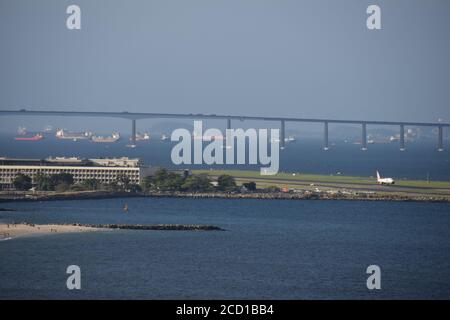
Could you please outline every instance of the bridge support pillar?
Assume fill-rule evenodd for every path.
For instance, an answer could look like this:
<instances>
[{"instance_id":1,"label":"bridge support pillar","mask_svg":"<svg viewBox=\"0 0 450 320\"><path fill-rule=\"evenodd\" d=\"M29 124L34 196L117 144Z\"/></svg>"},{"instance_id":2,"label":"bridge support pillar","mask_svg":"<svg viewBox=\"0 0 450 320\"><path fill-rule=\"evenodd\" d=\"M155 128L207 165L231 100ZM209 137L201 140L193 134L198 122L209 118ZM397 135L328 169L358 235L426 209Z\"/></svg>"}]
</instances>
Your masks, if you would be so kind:
<instances>
[{"instance_id":1,"label":"bridge support pillar","mask_svg":"<svg viewBox=\"0 0 450 320\"><path fill-rule=\"evenodd\" d=\"M325 151L329 149L329 144L328 137L329 139L328 130L328 122L324 122L324 141L323 150L325 150Z\"/></svg>"},{"instance_id":2,"label":"bridge support pillar","mask_svg":"<svg viewBox=\"0 0 450 320\"><path fill-rule=\"evenodd\" d=\"M131 144L134 146L136 143L136 120L134 119L132 119L132 125L131 140Z\"/></svg>"},{"instance_id":3,"label":"bridge support pillar","mask_svg":"<svg viewBox=\"0 0 450 320\"><path fill-rule=\"evenodd\" d=\"M400 127L400 138L399 136L400 144L400 151L404 151L405 149L405 139L404 124L401 124Z\"/></svg>"},{"instance_id":4,"label":"bridge support pillar","mask_svg":"<svg viewBox=\"0 0 450 320\"><path fill-rule=\"evenodd\" d=\"M361 146L361 150L366 151L367 149L367 136L366 123L362 123L362 129Z\"/></svg>"},{"instance_id":5,"label":"bridge support pillar","mask_svg":"<svg viewBox=\"0 0 450 320\"><path fill-rule=\"evenodd\" d=\"M438 151L440 152L444 151L443 140L443 128L444 127L440 126L438 128Z\"/></svg>"},{"instance_id":6,"label":"bridge support pillar","mask_svg":"<svg viewBox=\"0 0 450 320\"><path fill-rule=\"evenodd\" d=\"M280 147L283 149L285 146L285 121L283 120L281 120L280 138Z\"/></svg>"}]
</instances>

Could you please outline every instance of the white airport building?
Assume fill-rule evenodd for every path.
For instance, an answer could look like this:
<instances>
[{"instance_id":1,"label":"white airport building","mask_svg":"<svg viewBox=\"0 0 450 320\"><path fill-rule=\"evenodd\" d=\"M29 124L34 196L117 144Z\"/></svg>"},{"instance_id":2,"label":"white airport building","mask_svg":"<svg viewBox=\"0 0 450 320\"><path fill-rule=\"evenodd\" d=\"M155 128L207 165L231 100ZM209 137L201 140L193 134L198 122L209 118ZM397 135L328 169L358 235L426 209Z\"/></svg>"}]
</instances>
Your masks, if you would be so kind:
<instances>
[{"instance_id":1,"label":"white airport building","mask_svg":"<svg viewBox=\"0 0 450 320\"><path fill-rule=\"evenodd\" d=\"M88 179L95 179L104 184L108 184L116 181L121 176L127 176L132 184L137 184L146 177L152 175L155 169L143 165L139 159L119 158L83 159L74 157L68 158L62 157L42 159L19 159L0 157L0 189L9 189L13 187L13 182L16 176L21 173L32 178L36 175L41 174L49 175L63 173L68 173L72 175L75 183L80 183Z\"/></svg>"}]
</instances>

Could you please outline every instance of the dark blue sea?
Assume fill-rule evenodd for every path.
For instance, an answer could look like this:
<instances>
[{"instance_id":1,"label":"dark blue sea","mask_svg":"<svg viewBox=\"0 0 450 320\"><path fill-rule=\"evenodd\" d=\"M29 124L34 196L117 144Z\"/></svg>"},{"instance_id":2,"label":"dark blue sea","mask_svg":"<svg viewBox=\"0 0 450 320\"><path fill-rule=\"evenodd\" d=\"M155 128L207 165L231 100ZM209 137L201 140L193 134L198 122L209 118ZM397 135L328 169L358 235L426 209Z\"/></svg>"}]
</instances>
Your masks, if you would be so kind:
<instances>
[{"instance_id":1,"label":"dark blue sea","mask_svg":"<svg viewBox=\"0 0 450 320\"><path fill-rule=\"evenodd\" d=\"M114 230L88 233L30 236L0 242L0 299L28 298L75 299L85 298L186 299L393 299L450 299L450 208L449 204L377 202L187 199L128 198L124 199L43 202L35 203L3 203L2 206L19 210L14 212L0 212L0 222L64 223L69 222L94 223L156 223L212 224L222 227L227 231L198 232L188 231L122 231ZM67 290L65 269L70 265L78 265L81 269L81 290ZM368 265L378 265L381 269L381 289L369 291L366 286ZM122 209L125 202L129 204L130 212L124 213Z\"/></svg>"},{"instance_id":2,"label":"dark blue sea","mask_svg":"<svg viewBox=\"0 0 450 320\"><path fill-rule=\"evenodd\" d=\"M0 242L0 298L44 298L229 299L385 299L450 298L450 204L377 202L186 199L133 198L122 199L24 203L2 203L1 207L18 209L14 212L0 212L0 222L69 223L135 223L148 224L165 223L212 224L225 228L224 232L137 231L111 231L76 234L54 234L43 236L31 236ZM292 142L281 154L281 171L332 174L338 173L372 177L376 168L386 176L415 179L450 180L450 151L437 152L435 141L409 143L405 152L399 152L397 144L372 144L365 153L356 145L336 141L327 152L323 151L321 139ZM15 142L12 135L0 135L0 156L31 158L45 158L51 156L109 157L116 156L141 157L147 164L174 167L170 160L171 143L154 140L139 143L135 149L126 148L127 138L115 144L97 144L87 141L58 141L48 136L40 142ZM70 265L79 265L82 273L82 289L69 291L66 287L66 268ZM381 267L381 290L369 291L366 286L366 267L374 264ZM122 208L127 201L130 212L124 215Z\"/></svg>"},{"instance_id":3,"label":"dark blue sea","mask_svg":"<svg viewBox=\"0 0 450 320\"><path fill-rule=\"evenodd\" d=\"M379 170L383 175L395 178L443 180L450 181L450 146L442 152L437 152L437 141L432 140L426 141L408 142L406 151L400 151L398 143L369 144L367 151L361 151L361 145L330 140L330 148L327 152L322 149L322 139L300 139L288 145L280 154L280 171L322 174L328 175L337 173L367 177L375 175L375 171ZM104 157L119 157L124 156L141 158L147 165L162 166L170 168L176 168L170 157L174 143L160 141L158 137L149 141L138 142L137 147L133 149L125 147L129 143L128 136L116 143L109 144L95 143L85 140L75 142L68 140L58 140L51 135L46 135L45 139L37 142L21 141L14 141L14 136L10 134L0 134L0 156L43 159L52 156L74 156L91 158ZM238 165L232 166L213 166L217 168L259 170L260 166ZM181 165L177 168L210 168L210 166L194 165Z\"/></svg>"}]
</instances>

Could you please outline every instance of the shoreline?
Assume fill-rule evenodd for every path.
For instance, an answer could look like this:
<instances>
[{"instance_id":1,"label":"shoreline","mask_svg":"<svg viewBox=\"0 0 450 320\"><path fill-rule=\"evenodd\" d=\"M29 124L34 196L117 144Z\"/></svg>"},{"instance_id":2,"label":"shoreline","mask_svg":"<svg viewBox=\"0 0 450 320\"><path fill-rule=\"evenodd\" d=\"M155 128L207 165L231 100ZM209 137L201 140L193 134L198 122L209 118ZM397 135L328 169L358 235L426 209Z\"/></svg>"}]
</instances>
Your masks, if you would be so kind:
<instances>
[{"instance_id":1,"label":"shoreline","mask_svg":"<svg viewBox=\"0 0 450 320\"><path fill-rule=\"evenodd\" d=\"M322 192L318 193L314 192L294 193L290 192L249 192L245 193L209 192L181 192L177 191L137 192L120 192L98 191L78 191L76 192L64 192L60 193L54 192L44 192L36 193L18 192L10 193L0 192L0 203L15 202L25 202L69 200L89 200L119 198L144 197L163 198L184 198L207 199L246 199L269 200L324 200L329 201L333 200L350 201L382 201L405 202L422 202L445 203L450 203L450 197L443 196L411 195L404 195L389 193L372 193L350 194L339 192L330 193L326 192ZM14 209L0 208L0 211L14 211Z\"/></svg>"},{"instance_id":2,"label":"shoreline","mask_svg":"<svg viewBox=\"0 0 450 320\"><path fill-rule=\"evenodd\" d=\"M142 224L131 225L125 224L83 224L79 223L67 224L38 224L23 222L21 223L0 223L0 241L13 239L19 237L33 235L47 235L57 233L77 233L101 231L118 230L169 231L226 231L218 226L210 225L175 224L140 225Z\"/></svg>"},{"instance_id":3,"label":"shoreline","mask_svg":"<svg viewBox=\"0 0 450 320\"><path fill-rule=\"evenodd\" d=\"M7 191L0 191L0 203L23 201L44 201L67 200L79 200L102 199L117 198L134 197L138 197L143 196L139 193L125 192L120 192L106 191L100 190L98 191L79 191L61 192L47 191L33 192L15 191L11 192ZM8 208L2 208L1 212L2 211L8 211Z\"/></svg>"},{"instance_id":4,"label":"shoreline","mask_svg":"<svg viewBox=\"0 0 450 320\"><path fill-rule=\"evenodd\" d=\"M442 197L412 196L381 194L367 194L357 195L335 194L325 194L311 193L303 194L276 192L272 193L236 193L214 192L199 193L185 192L159 192L143 195L141 197L170 198L184 198L207 199L243 199L266 200L275 200L320 201L380 201L403 202L415 202L450 203L450 198Z\"/></svg>"},{"instance_id":5,"label":"shoreline","mask_svg":"<svg viewBox=\"0 0 450 320\"><path fill-rule=\"evenodd\" d=\"M71 225L53 224L48 224L14 223L0 223L0 241L11 240L20 237L35 235L47 235L57 233L78 233L99 231L103 229L84 226Z\"/></svg>"}]
</instances>

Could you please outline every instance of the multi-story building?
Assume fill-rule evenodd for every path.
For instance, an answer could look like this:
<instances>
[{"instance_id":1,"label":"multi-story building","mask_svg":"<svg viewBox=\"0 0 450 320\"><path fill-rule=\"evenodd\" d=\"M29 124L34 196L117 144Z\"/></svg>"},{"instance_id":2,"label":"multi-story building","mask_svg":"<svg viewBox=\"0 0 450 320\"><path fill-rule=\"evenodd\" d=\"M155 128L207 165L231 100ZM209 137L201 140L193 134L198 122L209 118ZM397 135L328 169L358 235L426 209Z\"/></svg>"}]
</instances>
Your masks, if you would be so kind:
<instances>
[{"instance_id":1,"label":"multi-story building","mask_svg":"<svg viewBox=\"0 0 450 320\"><path fill-rule=\"evenodd\" d=\"M0 157L0 185L1 189L9 189L13 187L14 178L20 173L29 176L33 179L38 174L42 174L49 175L63 173L68 173L72 175L74 179L74 183L79 183L89 179L95 179L104 184L108 184L115 181L122 176L127 176L131 184L137 184L146 177L152 175L154 168L143 166L139 159L119 158L86 159L74 158L50 158L42 160L36 159L17 159Z\"/></svg>"}]
</instances>

